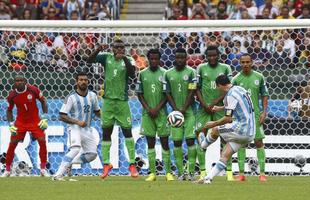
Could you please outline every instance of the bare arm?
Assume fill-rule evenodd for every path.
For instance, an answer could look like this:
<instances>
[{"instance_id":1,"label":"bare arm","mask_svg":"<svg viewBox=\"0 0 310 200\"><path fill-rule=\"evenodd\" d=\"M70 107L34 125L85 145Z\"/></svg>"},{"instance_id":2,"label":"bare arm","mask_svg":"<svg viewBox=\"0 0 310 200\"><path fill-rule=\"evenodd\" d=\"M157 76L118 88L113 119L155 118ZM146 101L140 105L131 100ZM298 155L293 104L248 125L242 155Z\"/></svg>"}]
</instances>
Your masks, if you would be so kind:
<instances>
[{"instance_id":1,"label":"bare arm","mask_svg":"<svg viewBox=\"0 0 310 200\"><path fill-rule=\"evenodd\" d=\"M139 93L138 96L138 98L144 109L148 112L149 112L150 108L146 102L144 98L143 94Z\"/></svg>"},{"instance_id":2,"label":"bare arm","mask_svg":"<svg viewBox=\"0 0 310 200\"><path fill-rule=\"evenodd\" d=\"M99 46L95 51L91 53L87 59L87 62L90 63L94 63L96 60L96 56L97 56L99 52L103 50L103 47L101 46Z\"/></svg>"},{"instance_id":3,"label":"bare arm","mask_svg":"<svg viewBox=\"0 0 310 200\"><path fill-rule=\"evenodd\" d=\"M213 128L217 126L219 126L229 123L233 122L232 121L232 117L230 116L224 116L224 117L216 121L211 121L206 123L203 129L203 132L206 132L207 129L209 129Z\"/></svg>"},{"instance_id":4,"label":"bare arm","mask_svg":"<svg viewBox=\"0 0 310 200\"><path fill-rule=\"evenodd\" d=\"M169 103L173 109L174 110L178 110L174 101L170 93L166 93L166 96Z\"/></svg>"},{"instance_id":5,"label":"bare arm","mask_svg":"<svg viewBox=\"0 0 310 200\"><path fill-rule=\"evenodd\" d=\"M99 109L98 111L94 111L94 113L99 119L101 117L101 113Z\"/></svg>"},{"instance_id":6,"label":"bare arm","mask_svg":"<svg viewBox=\"0 0 310 200\"><path fill-rule=\"evenodd\" d=\"M185 103L182 108L181 111L184 115L188 107L192 104L193 98L195 91L196 90L190 90L190 91L186 99Z\"/></svg>"},{"instance_id":7,"label":"bare arm","mask_svg":"<svg viewBox=\"0 0 310 200\"><path fill-rule=\"evenodd\" d=\"M46 113L44 114L48 113L48 108L46 99L44 98L45 99L41 99L39 100L41 104L43 113Z\"/></svg>"},{"instance_id":8,"label":"bare arm","mask_svg":"<svg viewBox=\"0 0 310 200\"><path fill-rule=\"evenodd\" d=\"M261 97L262 99L262 113L260 115L260 124L262 124L266 121L265 120L267 113L268 97L269 96L263 96Z\"/></svg>"},{"instance_id":9,"label":"bare arm","mask_svg":"<svg viewBox=\"0 0 310 200\"><path fill-rule=\"evenodd\" d=\"M124 55L123 60L125 64L125 68L126 66L128 76L133 79L135 76L135 66L131 64L131 63L127 57L125 56Z\"/></svg>"},{"instance_id":10,"label":"bare arm","mask_svg":"<svg viewBox=\"0 0 310 200\"><path fill-rule=\"evenodd\" d=\"M7 119L9 123L14 121L13 117L13 113L12 110L7 110Z\"/></svg>"},{"instance_id":11,"label":"bare arm","mask_svg":"<svg viewBox=\"0 0 310 200\"><path fill-rule=\"evenodd\" d=\"M61 113L60 112L59 119L59 120L69 124L75 124L80 126L81 127L85 127L87 125L86 122L77 120L69 117L67 114Z\"/></svg>"}]
</instances>

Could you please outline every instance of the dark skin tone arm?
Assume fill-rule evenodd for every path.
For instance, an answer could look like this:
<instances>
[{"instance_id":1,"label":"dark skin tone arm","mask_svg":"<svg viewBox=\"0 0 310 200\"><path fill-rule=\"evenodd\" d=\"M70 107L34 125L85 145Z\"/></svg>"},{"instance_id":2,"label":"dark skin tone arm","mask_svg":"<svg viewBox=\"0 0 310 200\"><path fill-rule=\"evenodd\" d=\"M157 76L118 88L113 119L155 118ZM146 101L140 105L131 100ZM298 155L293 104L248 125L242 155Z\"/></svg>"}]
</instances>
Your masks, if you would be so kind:
<instances>
[{"instance_id":1,"label":"dark skin tone arm","mask_svg":"<svg viewBox=\"0 0 310 200\"><path fill-rule=\"evenodd\" d=\"M171 93L167 93L166 96L169 103L173 109L174 110L178 110L174 101L171 95Z\"/></svg>"},{"instance_id":2,"label":"dark skin tone arm","mask_svg":"<svg viewBox=\"0 0 310 200\"><path fill-rule=\"evenodd\" d=\"M206 105L204 101L200 90L197 90L196 93L198 100L199 101L201 106L202 106L205 111L206 112L210 114L212 113L212 105Z\"/></svg>"},{"instance_id":3,"label":"dark skin tone arm","mask_svg":"<svg viewBox=\"0 0 310 200\"><path fill-rule=\"evenodd\" d=\"M125 64L125 68L126 66L128 76L133 79L135 76L135 66L131 64L131 63L127 57L125 55L123 58Z\"/></svg>"},{"instance_id":4,"label":"dark skin tone arm","mask_svg":"<svg viewBox=\"0 0 310 200\"><path fill-rule=\"evenodd\" d=\"M47 103L45 98L43 99L41 99L39 100L41 104L43 113L48 113L48 108Z\"/></svg>"},{"instance_id":5,"label":"dark skin tone arm","mask_svg":"<svg viewBox=\"0 0 310 200\"><path fill-rule=\"evenodd\" d=\"M100 45L97 49L90 54L87 60L88 63L94 63L96 61L96 57L100 51L101 51L107 48L109 46L107 45Z\"/></svg>"},{"instance_id":6,"label":"dark skin tone arm","mask_svg":"<svg viewBox=\"0 0 310 200\"><path fill-rule=\"evenodd\" d=\"M138 94L139 101L140 101L144 109L147 110L147 111L151 118L155 119L158 115L159 110L164 106L167 101L166 98L163 98L158 105L154 108L150 108L146 102L144 98L143 94Z\"/></svg>"},{"instance_id":7,"label":"dark skin tone arm","mask_svg":"<svg viewBox=\"0 0 310 200\"><path fill-rule=\"evenodd\" d=\"M260 115L260 124L263 124L265 121L267 109L268 102L268 98L269 97L265 96L260 97L262 98L262 113Z\"/></svg>"},{"instance_id":8,"label":"dark skin tone arm","mask_svg":"<svg viewBox=\"0 0 310 200\"><path fill-rule=\"evenodd\" d=\"M187 109L192 103L194 94L195 94L195 90L190 90L185 102L184 106L183 106L180 111L182 114L186 114L185 113Z\"/></svg>"},{"instance_id":9,"label":"dark skin tone arm","mask_svg":"<svg viewBox=\"0 0 310 200\"><path fill-rule=\"evenodd\" d=\"M99 109L98 111L94 111L94 113L99 119L101 117L101 113Z\"/></svg>"},{"instance_id":10,"label":"dark skin tone arm","mask_svg":"<svg viewBox=\"0 0 310 200\"><path fill-rule=\"evenodd\" d=\"M9 122L13 122L14 121L13 118L13 114L12 110L7 110L7 114L6 112L7 116L8 123Z\"/></svg>"}]
</instances>

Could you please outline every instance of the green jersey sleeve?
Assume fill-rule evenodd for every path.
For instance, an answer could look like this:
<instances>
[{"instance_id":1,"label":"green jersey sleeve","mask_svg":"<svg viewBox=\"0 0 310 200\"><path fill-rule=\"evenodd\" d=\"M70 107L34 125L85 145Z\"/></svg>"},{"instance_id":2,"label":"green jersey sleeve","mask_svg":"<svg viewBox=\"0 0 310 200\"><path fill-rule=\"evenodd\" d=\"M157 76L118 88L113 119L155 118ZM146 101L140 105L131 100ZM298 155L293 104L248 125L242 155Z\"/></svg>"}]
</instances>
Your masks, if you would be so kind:
<instances>
[{"instance_id":1,"label":"green jersey sleeve","mask_svg":"<svg viewBox=\"0 0 310 200\"><path fill-rule=\"evenodd\" d=\"M193 70L191 70L191 73L189 79L188 89L191 90L196 90L197 88L197 79L196 72Z\"/></svg>"},{"instance_id":2,"label":"green jersey sleeve","mask_svg":"<svg viewBox=\"0 0 310 200\"><path fill-rule=\"evenodd\" d=\"M226 73L226 74L230 81L231 80L233 79L231 67L228 65L227 64Z\"/></svg>"},{"instance_id":3,"label":"green jersey sleeve","mask_svg":"<svg viewBox=\"0 0 310 200\"><path fill-rule=\"evenodd\" d=\"M97 54L95 62L97 62L101 64L103 65L101 66L105 66L107 58L110 53L106 52L99 52L101 53Z\"/></svg>"},{"instance_id":4,"label":"green jersey sleeve","mask_svg":"<svg viewBox=\"0 0 310 200\"><path fill-rule=\"evenodd\" d=\"M168 79L168 75L167 70L164 74L163 83L163 92L166 93L170 93L171 91L170 83L169 83Z\"/></svg>"}]
</instances>

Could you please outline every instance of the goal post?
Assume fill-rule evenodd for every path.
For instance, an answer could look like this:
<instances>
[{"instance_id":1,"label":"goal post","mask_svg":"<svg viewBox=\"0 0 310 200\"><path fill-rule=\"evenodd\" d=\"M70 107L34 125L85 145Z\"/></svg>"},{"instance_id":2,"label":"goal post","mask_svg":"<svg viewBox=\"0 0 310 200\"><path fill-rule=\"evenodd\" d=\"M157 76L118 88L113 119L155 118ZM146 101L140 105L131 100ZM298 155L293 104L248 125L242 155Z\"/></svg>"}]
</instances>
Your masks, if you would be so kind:
<instances>
[{"instance_id":1,"label":"goal post","mask_svg":"<svg viewBox=\"0 0 310 200\"><path fill-rule=\"evenodd\" d=\"M220 61L230 65L234 75L241 70L239 60L241 54L246 53L253 55L253 64L256 70L263 74L266 80L270 94L267 119L264 128L266 137L264 140L266 152L266 173L273 175L309 174L310 144L309 122L310 111L310 19L301 20L231 20L155 21L34 21L22 20L0 21L0 106L3 111L7 108L6 99L13 83L12 79L16 73L24 73L29 83L37 86L48 100L49 112L49 127L46 132L48 153L49 170L54 173L57 169L68 147L67 142L67 129L58 119L59 110L65 97L73 91L75 83L74 75L77 71L84 70L90 74L90 89L96 92L101 100L103 91L104 75L103 65L86 63L87 56L100 44L110 44L116 36L120 38L126 43L126 53L132 56L136 61L137 72L147 67L146 52L152 48L159 48L162 53L161 66L167 69L173 67L175 48L184 47L188 53L188 65L195 69L200 63L204 62L204 51L208 45L217 45L221 53ZM141 117L142 108L134 92L134 82L130 82L129 89L129 101L131 109L133 122L133 134L136 144L136 163L141 174L146 174L148 169L147 154L147 144L145 138L140 135ZM24 174L39 174L38 146L28 134L24 141L18 145L14 165L16 175L22 174L19 165L26 163L27 169ZM115 126L112 137L111 160L114 167L113 174L124 175L128 173L127 151L124 144L124 140L119 127ZM75 174L94 175L100 174L102 170L101 142L102 132L99 120L95 120L93 125L97 138L99 156L92 163L81 166L77 165L73 168ZM4 155L8 146L10 135L5 112L1 112L0 117L0 154ZM246 172L254 174L258 171L255 146L251 144L247 147ZM206 159L207 169L219 158L220 147L217 142L208 151ZM163 173L160 143L156 143L157 161L156 168L159 174ZM238 171L237 157L233 156L233 171ZM171 168L175 170L174 161Z\"/></svg>"}]
</instances>

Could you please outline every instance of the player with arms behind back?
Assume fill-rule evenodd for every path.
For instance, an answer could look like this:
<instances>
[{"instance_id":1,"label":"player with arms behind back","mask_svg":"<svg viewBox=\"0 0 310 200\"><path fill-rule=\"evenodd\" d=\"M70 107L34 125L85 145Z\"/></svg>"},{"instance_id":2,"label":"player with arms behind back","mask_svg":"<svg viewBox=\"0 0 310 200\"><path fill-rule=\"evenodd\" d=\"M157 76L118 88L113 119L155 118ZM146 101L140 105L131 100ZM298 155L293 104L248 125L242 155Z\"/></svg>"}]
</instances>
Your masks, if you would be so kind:
<instances>
[{"instance_id":1,"label":"player with arms behind back","mask_svg":"<svg viewBox=\"0 0 310 200\"><path fill-rule=\"evenodd\" d=\"M182 180L186 180L183 167L183 151L182 147L183 139L185 138L188 149L189 173L188 180L193 181L194 179L194 175L196 159L195 131L195 118L193 108L193 101L194 94L196 90L197 85L196 80L196 75L194 70L186 65L187 53L185 49L180 48L175 51L175 66L166 72L165 75L164 90L166 93L169 103L174 111L179 111L183 114L185 119L183 124L180 128L171 127L171 133L172 139L174 143L174 154L178 171L178 179L182 181Z\"/></svg>"},{"instance_id":2,"label":"player with arms behind back","mask_svg":"<svg viewBox=\"0 0 310 200\"><path fill-rule=\"evenodd\" d=\"M174 179L171 173L170 160L170 153L168 141L169 133L166 124L167 124L166 120L167 116L165 108L166 102L166 97L163 92L163 78L165 70L159 66L160 62L160 57L161 55L158 49L152 49L148 51L147 55L149 62L149 67L141 71L139 75L136 90L139 100L143 106L142 117L142 134L145 135L148 143L148 155L150 174L146 181L155 181L156 179L155 163L156 159L155 147L156 137L156 133L159 137L161 142L162 148L162 155L165 167L167 181L173 181Z\"/></svg>"},{"instance_id":3,"label":"player with arms behind back","mask_svg":"<svg viewBox=\"0 0 310 200\"><path fill-rule=\"evenodd\" d=\"M116 39L113 43L112 49L113 53L101 52L101 51L108 46L101 46L90 55L87 62L93 62L100 63L104 68L104 91L101 121L102 119L103 137L102 147L103 163L104 163L103 172L101 178L106 178L113 167L110 162L110 158L111 136L115 122L121 127L124 137L129 156L129 170L133 178L139 177L135 164L135 149L134 140L132 136L132 122L131 113L128 100L128 86L129 78L135 78L135 67L134 58L125 56L125 43L120 39Z\"/></svg>"},{"instance_id":4,"label":"player with arms behind back","mask_svg":"<svg viewBox=\"0 0 310 200\"><path fill-rule=\"evenodd\" d=\"M60 110L59 117L60 120L68 124L68 130L69 150L64 157L58 170L54 176L52 180L64 181L63 175L69 167L73 164L77 164L88 163L94 160L97 156L97 145L93 131L92 133L91 122L93 113L98 117L100 117L100 110L98 102L97 95L93 92L88 90L88 79L87 74L83 72L79 72L76 76L76 91L70 94L66 99Z\"/></svg>"},{"instance_id":5,"label":"player with arms behind back","mask_svg":"<svg viewBox=\"0 0 310 200\"><path fill-rule=\"evenodd\" d=\"M14 83L13 90L9 94L7 100L9 104L7 111L7 119L10 124L9 129L11 133L10 143L7 151L6 162L6 169L2 176L3 177L10 177L11 166L13 161L15 148L16 148L18 143L23 141L25 136L26 132L31 132L33 138L37 140L40 147L39 154L40 159L41 163L40 165L41 169L41 176L49 176L46 170L47 154L45 135L44 130L48 127L47 114L48 110L47 103L44 97L38 88L32 85L28 84L26 78L21 74L19 74L14 77ZM43 113L40 118L38 108L35 100L39 100L41 104ZM14 122L13 111L14 106L16 106L17 112L16 120Z\"/></svg>"},{"instance_id":6,"label":"player with arms behind back","mask_svg":"<svg viewBox=\"0 0 310 200\"><path fill-rule=\"evenodd\" d=\"M220 92L216 88L215 80L220 74L224 74L231 78L232 74L230 66L219 62L220 53L217 46L208 46L205 52L207 63L203 63L198 66L197 73L198 88L196 94L197 94L197 98L200 103L196 118L196 133L198 133L202 130L203 126L206 122L211 121L218 120L224 116L224 112L218 112L214 113L212 110L212 106L216 105L220 106L223 105L222 100L223 96L221 96ZM200 179L203 179L206 174L205 169L205 152L201 148L197 148L197 154L200 167L201 174ZM233 180L232 174L231 167L230 164L227 168L227 180Z\"/></svg>"},{"instance_id":7,"label":"player with arms behind back","mask_svg":"<svg viewBox=\"0 0 310 200\"><path fill-rule=\"evenodd\" d=\"M216 83L217 87L222 93L226 95L224 99L224 106L214 106L212 110L217 111L224 110L226 116L216 121L210 121L205 124L203 130L198 137L198 141L201 147L205 149L211 144L216 141L219 136L223 139L226 143L222 150L221 154L220 159L212 168L209 174L202 180L197 181L197 183L202 184L210 184L213 178L226 168L226 164L233 154L253 140L255 135L255 121L253 104L249 95L245 89L239 86L233 86L229 79L226 75L221 75L216 78ZM205 137L205 132L207 134Z\"/></svg>"},{"instance_id":8,"label":"player with arms behind back","mask_svg":"<svg viewBox=\"0 0 310 200\"><path fill-rule=\"evenodd\" d=\"M265 138L264 131L262 126L265 120L269 94L267 88L266 83L262 74L253 70L252 69L252 59L249 54L245 54L240 57L240 62L242 71L237 74L232 81L233 85L237 85L242 87L246 89L250 95L253 102L255 115L256 125L256 132L254 142L257 149L257 156L260 169L260 173L259 180L263 182L267 180L265 174L265 152L264 148L263 139ZM244 167L245 159L246 155L245 148L240 148L238 152L239 175L238 180L241 181L245 181L244 171ZM260 112L259 103L259 98L263 99L262 100L262 112Z\"/></svg>"}]
</instances>

